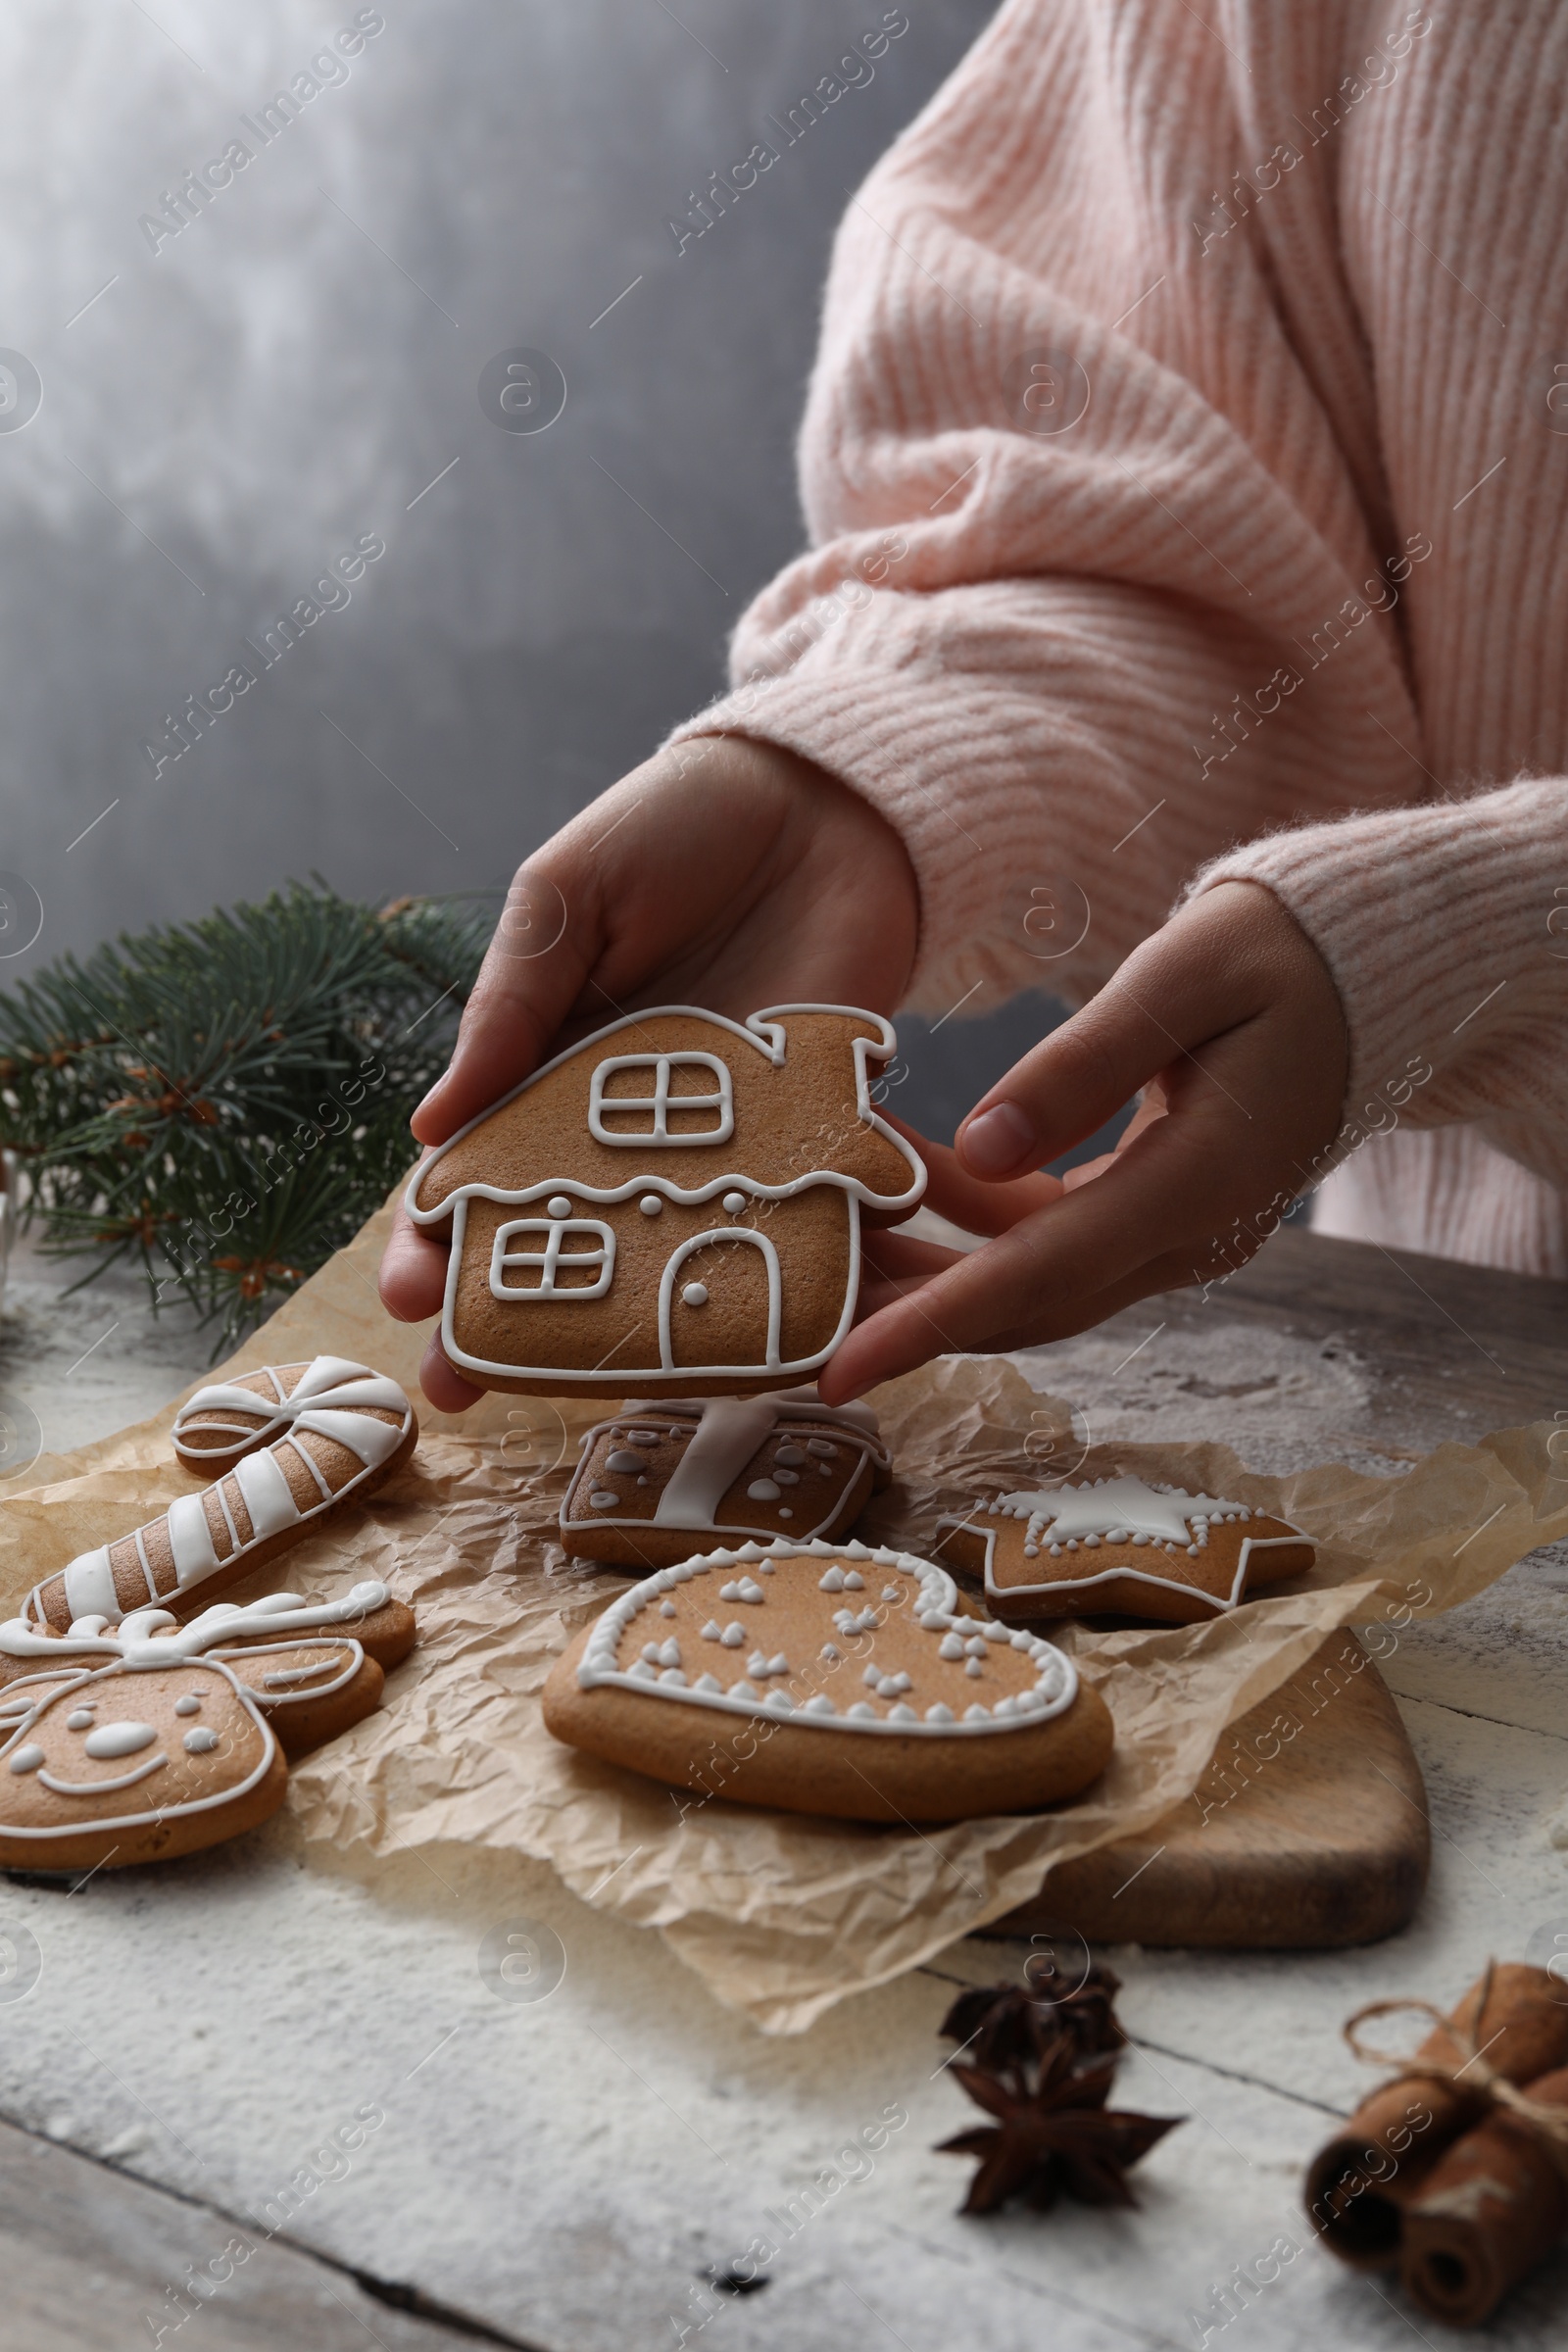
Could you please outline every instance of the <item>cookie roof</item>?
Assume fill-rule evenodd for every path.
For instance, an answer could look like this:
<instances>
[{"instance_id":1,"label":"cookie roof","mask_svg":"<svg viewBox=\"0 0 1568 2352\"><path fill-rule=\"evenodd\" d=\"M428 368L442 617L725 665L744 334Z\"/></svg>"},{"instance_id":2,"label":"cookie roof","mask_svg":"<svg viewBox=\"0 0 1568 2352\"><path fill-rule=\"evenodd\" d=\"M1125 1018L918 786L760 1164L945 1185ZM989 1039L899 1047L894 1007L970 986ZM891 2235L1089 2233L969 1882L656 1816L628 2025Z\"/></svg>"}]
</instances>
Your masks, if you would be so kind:
<instances>
[{"instance_id":1,"label":"cookie roof","mask_svg":"<svg viewBox=\"0 0 1568 2352\"><path fill-rule=\"evenodd\" d=\"M743 1025L700 1007L669 1005L628 1014L553 1058L443 1145L416 1170L406 1195L410 1216L420 1225L443 1221L466 1196L520 1206L564 1186L582 1200L608 1204L655 1190L677 1201L700 1202L735 1186L756 1198L782 1199L815 1184L831 1183L878 1208L911 1207L926 1189L926 1169L915 1152L875 1111L869 1096L868 1060L883 1061L896 1051L896 1032L882 1016L846 1006L808 1004L772 1007L751 1014ZM715 1109L711 1133L655 1134L662 1113L649 1112L649 1129L621 1132L612 1121L642 1106L600 1091L602 1067L662 1062L720 1064L720 1093L703 1096ZM833 1099L844 1106L824 1139L820 1080L824 1050L845 1063L845 1081ZM853 1075L854 1107L846 1100Z\"/></svg>"}]
</instances>

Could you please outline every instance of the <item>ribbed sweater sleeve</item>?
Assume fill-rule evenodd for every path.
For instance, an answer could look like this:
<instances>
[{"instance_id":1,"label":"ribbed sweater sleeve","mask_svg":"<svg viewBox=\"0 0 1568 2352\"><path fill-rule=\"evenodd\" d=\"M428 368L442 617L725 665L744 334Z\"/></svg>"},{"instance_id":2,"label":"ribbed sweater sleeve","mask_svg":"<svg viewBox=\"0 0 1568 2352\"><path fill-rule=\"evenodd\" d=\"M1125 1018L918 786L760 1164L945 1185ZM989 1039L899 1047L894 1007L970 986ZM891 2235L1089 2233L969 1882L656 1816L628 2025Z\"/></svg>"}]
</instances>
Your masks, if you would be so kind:
<instances>
[{"instance_id":1,"label":"ribbed sweater sleeve","mask_svg":"<svg viewBox=\"0 0 1568 2352\"><path fill-rule=\"evenodd\" d=\"M1289 908L1326 958L1348 1017L1352 1056L1340 1154L1396 1126L1418 1130L1465 1121L1492 1145L1560 1189L1568 1186L1568 779L1528 781L1453 803L1357 817L1266 838L1215 862L1199 877L1195 890L1237 878L1266 884Z\"/></svg>"},{"instance_id":2,"label":"ribbed sweater sleeve","mask_svg":"<svg viewBox=\"0 0 1568 2352\"><path fill-rule=\"evenodd\" d=\"M1270 828L1410 801L1424 790L1402 585L1433 551L1430 537L1405 527L1384 472L1372 351L1341 244L1348 205L1372 282L1410 248L1372 195L1400 199L1391 110L1428 18L1388 12L1377 83L1316 136L1314 109L1367 41L1358 6L1232 5L1206 21L1183 0L1012 0L851 203L837 241L800 450L810 547L758 597L733 639L734 693L676 732L738 731L792 748L834 772L883 810L907 846L921 892L915 1008L978 1010L1030 984L1085 996L1165 916L1182 882L1221 851Z\"/></svg>"}]
</instances>

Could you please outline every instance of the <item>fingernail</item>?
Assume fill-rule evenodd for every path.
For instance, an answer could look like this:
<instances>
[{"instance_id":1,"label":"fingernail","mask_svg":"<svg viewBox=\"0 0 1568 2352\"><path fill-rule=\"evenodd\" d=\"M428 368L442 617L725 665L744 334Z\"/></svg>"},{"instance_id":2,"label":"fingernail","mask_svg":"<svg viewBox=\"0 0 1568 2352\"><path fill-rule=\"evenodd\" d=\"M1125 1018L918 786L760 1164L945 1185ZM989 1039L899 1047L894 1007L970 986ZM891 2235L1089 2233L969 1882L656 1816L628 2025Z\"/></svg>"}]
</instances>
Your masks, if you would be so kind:
<instances>
[{"instance_id":1,"label":"fingernail","mask_svg":"<svg viewBox=\"0 0 1568 2352\"><path fill-rule=\"evenodd\" d=\"M980 1113L964 1126L957 1140L957 1154L972 1172L982 1177L998 1176L1019 1164L1027 1155L1035 1140L1033 1124L1018 1103L1004 1101Z\"/></svg>"}]
</instances>

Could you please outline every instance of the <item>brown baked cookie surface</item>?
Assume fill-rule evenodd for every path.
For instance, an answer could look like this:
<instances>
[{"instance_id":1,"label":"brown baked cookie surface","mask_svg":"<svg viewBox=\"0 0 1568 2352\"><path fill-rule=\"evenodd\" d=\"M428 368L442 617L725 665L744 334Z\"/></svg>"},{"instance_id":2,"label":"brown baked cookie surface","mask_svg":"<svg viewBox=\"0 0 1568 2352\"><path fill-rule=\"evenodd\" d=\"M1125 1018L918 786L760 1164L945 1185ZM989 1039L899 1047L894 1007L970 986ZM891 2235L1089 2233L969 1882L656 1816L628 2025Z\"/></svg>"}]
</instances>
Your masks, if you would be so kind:
<instances>
[{"instance_id":1,"label":"brown baked cookie surface","mask_svg":"<svg viewBox=\"0 0 1568 2352\"><path fill-rule=\"evenodd\" d=\"M287 1788L287 1760L349 1728L377 1706L383 1670L341 1626L371 1620L389 1604L384 1586L367 1583L339 1602L311 1604L278 1594L241 1608L221 1602L182 1628L168 1610L143 1609L112 1631L96 1616L61 1636L18 1618L0 1626L0 1661L12 1672L0 1699L0 1865L44 1870L128 1866L201 1850L257 1825L278 1809Z\"/></svg>"},{"instance_id":2,"label":"brown baked cookie surface","mask_svg":"<svg viewBox=\"0 0 1568 2352\"><path fill-rule=\"evenodd\" d=\"M1082 1792L1102 1772L1114 1744L1110 1713L1065 1654L1038 1637L958 1613L954 1580L934 1563L892 1549L820 1543L718 1549L658 1572L620 1595L555 1664L544 1690L545 1724L561 1740L703 1796L872 1822L956 1820L988 1813L1031 1811Z\"/></svg>"},{"instance_id":3,"label":"brown baked cookie surface","mask_svg":"<svg viewBox=\"0 0 1568 2352\"><path fill-rule=\"evenodd\" d=\"M1092 1484L1004 1494L966 1515L939 1522L938 1556L981 1584L991 1604L1007 1620L1122 1615L1174 1623L1198 1622L1237 1606L1250 1588L1275 1583L1312 1567L1316 1554L1312 1540L1290 1522L1237 1502L1149 1485L1135 1477L1119 1477Z\"/></svg>"},{"instance_id":4,"label":"brown baked cookie surface","mask_svg":"<svg viewBox=\"0 0 1568 2352\"><path fill-rule=\"evenodd\" d=\"M178 1496L162 1516L77 1559L34 1588L23 1609L29 1621L63 1632L88 1614L112 1620L153 1605L186 1616L235 1582L275 1558L382 1487L413 1454L419 1431L409 1398L394 1381L344 1359L322 1356L306 1365L268 1367L232 1383L216 1384L193 1395L174 1419L173 1443L183 1462L223 1468L223 1475L203 1491Z\"/></svg>"},{"instance_id":5,"label":"brown baked cookie surface","mask_svg":"<svg viewBox=\"0 0 1568 2352\"><path fill-rule=\"evenodd\" d=\"M562 1541L577 1556L639 1569L675 1565L697 1549L747 1542L829 1540L846 1532L872 1493L888 1485L892 1466L872 1409L860 1403L834 1409L819 1403L811 1387L756 1397L662 1400L654 1409L635 1407L590 1431L560 1513Z\"/></svg>"},{"instance_id":6,"label":"brown baked cookie surface","mask_svg":"<svg viewBox=\"0 0 1568 2352\"><path fill-rule=\"evenodd\" d=\"M576 1390L644 1397L752 1395L797 1383L822 1365L851 1324L859 1283L861 1207L884 1215L913 1208L925 1188L924 1164L871 1105L869 1070L895 1053L896 1033L881 1016L836 1005L783 1005L751 1015L744 1025L691 1006L659 1007L628 1015L564 1052L421 1163L406 1194L411 1220L452 1240L441 1342L451 1363L477 1385L523 1394Z\"/></svg>"}]
</instances>

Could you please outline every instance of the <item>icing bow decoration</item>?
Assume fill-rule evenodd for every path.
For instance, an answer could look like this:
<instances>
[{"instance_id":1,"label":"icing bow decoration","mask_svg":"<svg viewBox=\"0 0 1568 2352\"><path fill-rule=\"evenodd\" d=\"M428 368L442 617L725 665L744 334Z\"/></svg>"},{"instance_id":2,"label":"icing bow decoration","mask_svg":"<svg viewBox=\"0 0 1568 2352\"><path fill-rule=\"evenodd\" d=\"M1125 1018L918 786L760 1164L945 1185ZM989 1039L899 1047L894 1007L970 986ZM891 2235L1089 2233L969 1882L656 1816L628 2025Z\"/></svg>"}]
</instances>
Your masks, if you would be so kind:
<instances>
[{"instance_id":1,"label":"icing bow decoration","mask_svg":"<svg viewBox=\"0 0 1568 2352\"><path fill-rule=\"evenodd\" d=\"M241 1606L220 1602L184 1626L167 1609L145 1608L128 1614L116 1630L96 1611L58 1635L19 1617L0 1627L0 1865L46 1870L126 1866L200 1850L268 1819L284 1801L288 1762L370 1714L380 1700L386 1668L408 1653L415 1636L414 1614L379 1583L366 1580L338 1601L312 1604L282 1592Z\"/></svg>"}]
</instances>

